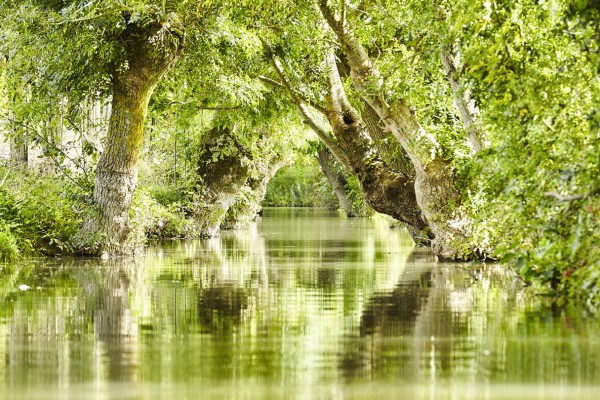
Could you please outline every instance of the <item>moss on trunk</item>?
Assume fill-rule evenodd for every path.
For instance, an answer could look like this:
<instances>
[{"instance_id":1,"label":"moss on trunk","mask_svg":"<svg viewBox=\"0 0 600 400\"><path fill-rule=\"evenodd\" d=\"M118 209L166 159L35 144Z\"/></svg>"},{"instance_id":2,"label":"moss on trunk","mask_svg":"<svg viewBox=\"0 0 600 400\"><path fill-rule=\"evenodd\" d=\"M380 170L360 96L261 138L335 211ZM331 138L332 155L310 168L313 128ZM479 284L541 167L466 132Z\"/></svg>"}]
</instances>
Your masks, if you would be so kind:
<instances>
[{"instance_id":1,"label":"moss on trunk","mask_svg":"<svg viewBox=\"0 0 600 400\"><path fill-rule=\"evenodd\" d=\"M120 254L130 252L136 245L128 242L130 236L129 211L137 182L137 165L143 142L144 126L149 100L156 85L175 62L182 49L184 38L183 30L175 15L171 15L163 22L156 22L142 26L130 23L121 35L125 57L124 64L114 67L112 73L113 90L112 109L104 150L98 163L93 197L99 213L85 222L82 232L82 237L95 238L99 238L99 242L83 244L81 250L86 252L111 254Z\"/></svg>"},{"instance_id":2,"label":"moss on trunk","mask_svg":"<svg viewBox=\"0 0 600 400\"><path fill-rule=\"evenodd\" d=\"M221 223L221 229L228 230L236 230L246 228L251 222L255 220L262 207L261 204L265 197L267 188L269 182L277 172L281 168L287 163L284 159L277 158L270 160L256 160L254 164L255 174L249 177L245 185L240 191L233 204L228 210L224 219Z\"/></svg>"}]
</instances>

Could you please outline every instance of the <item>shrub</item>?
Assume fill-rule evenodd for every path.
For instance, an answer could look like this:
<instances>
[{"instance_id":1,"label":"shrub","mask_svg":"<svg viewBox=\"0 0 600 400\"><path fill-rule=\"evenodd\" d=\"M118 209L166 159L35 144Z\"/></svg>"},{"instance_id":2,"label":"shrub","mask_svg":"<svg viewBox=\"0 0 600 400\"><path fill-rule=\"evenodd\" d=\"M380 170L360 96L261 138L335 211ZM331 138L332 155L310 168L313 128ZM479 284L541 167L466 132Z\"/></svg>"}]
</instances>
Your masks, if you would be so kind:
<instances>
[{"instance_id":1,"label":"shrub","mask_svg":"<svg viewBox=\"0 0 600 400\"><path fill-rule=\"evenodd\" d=\"M0 190L0 214L3 250L12 257L33 252L49 255L64 253L72 253L74 249L71 242L72 237L79 231L82 221L82 215L89 206L81 202L80 196L83 189L78 187L73 183L66 182L64 178L29 175L14 171L7 172L4 168L1 172L8 176ZM7 250L11 248L18 251Z\"/></svg>"},{"instance_id":2,"label":"shrub","mask_svg":"<svg viewBox=\"0 0 600 400\"><path fill-rule=\"evenodd\" d=\"M184 209L178 202L174 202L162 204L153 196L153 192L148 188L139 188L136 192L130 213L131 225L134 239L142 243L145 239L180 238L194 236L194 227L192 222L186 219ZM160 190L161 199L170 198L175 199L176 197L164 190Z\"/></svg>"},{"instance_id":3,"label":"shrub","mask_svg":"<svg viewBox=\"0 0 600 400\"><path fill-rule=\"evenodd\" d=\"M19 258L21 252L20 252L17 239L10 230L10 226L4 221L0 220L0 260L5 261L11 261Z\"/></svg>"}]
</instances>

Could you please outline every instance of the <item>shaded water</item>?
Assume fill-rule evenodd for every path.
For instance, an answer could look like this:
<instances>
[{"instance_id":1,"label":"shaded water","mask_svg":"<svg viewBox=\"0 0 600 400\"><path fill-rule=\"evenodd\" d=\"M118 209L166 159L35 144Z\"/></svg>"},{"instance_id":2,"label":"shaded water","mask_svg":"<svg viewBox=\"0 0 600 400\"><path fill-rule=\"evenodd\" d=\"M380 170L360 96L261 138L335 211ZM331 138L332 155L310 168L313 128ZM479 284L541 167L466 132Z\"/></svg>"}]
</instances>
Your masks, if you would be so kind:
<instances>
[{"instance_id":1,"label":"shaded water","mask_svg":"<svg viewBox=\"0 0 600 400\"><path fill-rule=\"evenodd\" d=\"M600 323L584 314L543 308L540 300L526 296L518 279L495 264L486 268L457 264L438 264L426 250L413 248L408 237L377 220L340 218L336 213L303 209L267 209L263 219L246 232L227 232L218 240L157 242L137 261L110 261L66 259L1 266L0 278L0 399L193 399L202 398L247 399L279 398L294 399L406 399L600 398Z\"/></svg>"}]
</instances>

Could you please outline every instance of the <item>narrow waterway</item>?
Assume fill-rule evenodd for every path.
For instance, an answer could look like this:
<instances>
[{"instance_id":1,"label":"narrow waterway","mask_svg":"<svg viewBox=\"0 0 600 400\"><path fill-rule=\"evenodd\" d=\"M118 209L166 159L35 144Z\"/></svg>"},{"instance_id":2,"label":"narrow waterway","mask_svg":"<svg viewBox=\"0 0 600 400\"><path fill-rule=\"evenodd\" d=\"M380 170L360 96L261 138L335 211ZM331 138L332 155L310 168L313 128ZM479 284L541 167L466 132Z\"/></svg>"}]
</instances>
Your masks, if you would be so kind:
<instances>
[{"instance_id":1,"label":"narrow waterway","mask_svg":"<svg viewBox=\"0 0 600 400\"><path fill-rule=\"evenodd\" d=\"M198 241L174 241L155 243L137 260L108 261L77 259L47 260L0 266L0 399L403 399L600 399L600 323L581 311L567 311L544 307L544 299L527 296L519 279L498 265L439 264L425 249L414 249L408 236L375 219L347 219L334 212L310 209L265 209L264 217L245 232L225 232L221 238Z\"/></svg>"}]
</instances>

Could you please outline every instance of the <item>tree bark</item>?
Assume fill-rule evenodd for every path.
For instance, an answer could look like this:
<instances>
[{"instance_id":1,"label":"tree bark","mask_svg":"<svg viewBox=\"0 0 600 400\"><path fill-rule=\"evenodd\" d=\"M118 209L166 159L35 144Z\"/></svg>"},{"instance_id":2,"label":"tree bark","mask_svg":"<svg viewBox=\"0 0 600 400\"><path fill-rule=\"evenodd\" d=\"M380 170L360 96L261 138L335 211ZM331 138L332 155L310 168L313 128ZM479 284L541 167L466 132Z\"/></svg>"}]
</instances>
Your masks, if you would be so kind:
<instances>
[{"instance_id":1,"label":"tree bark","mask_svg":"<svg viewBox=\"0 0 600 400\"><path fill-rule=\"evenodd\" d=\"M29 150L27 140L24 134L21 132L16 134L16 137L10 137L10 165L15 168L24 172L26 172L28 168L29 156Z\"/></svg>"},{"instance_id":2,"label":"tree bark","mask_svg":"<svg viewBox=\"0 0 600 400\"><path fill-rule=\"evenodd\" d=\"M255 176L250 176L246 184L246 192L237 196L234 203L227 212L225 218L221 224L221 229L226 230L234 230L246 228L250 222L255 220L261 209L261 204L266 194L267 188L269 182L277 172L280 169L288 163L287 159L277 158L270 160L257 160Z\"/></svg>"},{"instance_id":3,"label":"tree bark","mask_svg":"<svg viewBox=\"0 0 600 400\"><path fill-rule=\"evenodd\" d=\"M442 46L441 53L441 60L449 82L453 93L455 106L459 112L467 135L468 143L474 152L478 152L484 148L483 133L477 123L479 111L473 100L470 97L469 91L462 88L459 80L460 68L460 54L458 50Z\"/></svg>"},{"instance_id":4,"label":"tree bark","mask_svg":"<svg viewBox=\"0 0 600 400\"><path fill-rule=\"evenodd\" d=\"M317 159L323 173L332 187L335 194L343 210L348 217L352 217L357 216L353 208L352 203L348 197L346 186L347 182L344 176L341 172L335 170L335 160L330 150L326 147L325 147L319 151L317 155Z\"/></svg>"},{"instance_id":5,"label":"tree bark","mask_svg":"<svg viewBox=\"0 0 600 400\"><path fill-rule=\"evenodd\" d=\"M412 178L396 172L389 168L381 159L375 150L373 142L367 132L366 127L360 115L347 99L337 67L334 54L330 52L327 57L329 69L329 92L327 96L327 117L335 136L351 164L348 166L357 178L366 201L376 211L389 215L406 224L409 231L416 243L427 243L433 236L427 221L423 216L419 207Z\"/></svg>"},{"instance_id":6,"label":"tree bark","mask_svg":"<svg viewBox=\"0 0 600 400\"><path fill-rule=\"evenodd\" d=\"M227 212L234 203L238 195L248 180L251 172L248 163L243 160L247 152L232 136L228 129L214 129L208 133L203 143L197 172L199 177L198 190L194 198L192 215L198 226L200 237L213 237L218 236L219 229ZM216 157L212 157L217 146L226 146L237 149L234 155L229 150Z\"/></svg>"},{"instance_id":7,"label":"tree bark","mask_svg":"<svg viewBox=\"0 0 600 400\"><path fill-rule=\"evenodd\" d=\"M415 169L409 157L404 149L392 134L388 131L384 130L384 124L378 114L368 102L362 99L360 113L369 135L373 141L376 149L383 161L391 168L396 171L414 179L415 175ZM346 58L341 54L337 64L339 74L343 79L351 75L351 69Z\"/></svg>"},{"instance_id":8,"label":"tree bark","mask_svg":"<svg viewBox=\"0 0 600 400\"><path fill-rule=\"evenodd\" d=\"M403 148L393 136L389 132L385 132L382 128L382 124L381 120L376 112L367 102L363 100L363 109L361 116L366 126L368 134L372 139L378 152L386 164L395 171L413 179L415 178L415 169L410 159Z\"/></svg>"},{"instance_id":9,"label":"tree bark","mask_svg":"<svg viewBox=\"0 0 600 400\"><path fill-rule=\"evenodd\" d=\"M440 259L466 259L475 257L474 250L465 249L472 223L468 216L460 215L457 210L461 203L461 196L456 184L456 178L453 168L444 158L435 155L438 145L419 123L414 113L402 98L389 105L381 93L383 81L364 48L346 21L338 18L328 4L327 0L317 0L323 17L336 36L347 58L351 71L350 75L354 85L365 101L376 111L387 130L394 134L410 158L415 168L415 191L417 202L423 213L435 238L432 242L432 249Z\"/></svg>"},{"instance_id":10,"label":"tree bark","mask_svg":"<svg viewBox=\"0 0 600 400\"><path fill-rule=\"evenodd\" d=\"M84 230L91 234L100 233L103 238L98 251L108 254L119 254L128 252L132 249L127 242L130 233L129 212L137 182L137 164L143 143L144 123L150 98L157 83L176 61L182 49L185 35L183 28L175 15L169 14L166 21L152 23L143 27L130 23L121 35L127 64L115 67L112 74L113 90L111 113L105 147L97 166L93 198L98 207L99 215L85 224Z\"/></svg>"}]
</instances>

